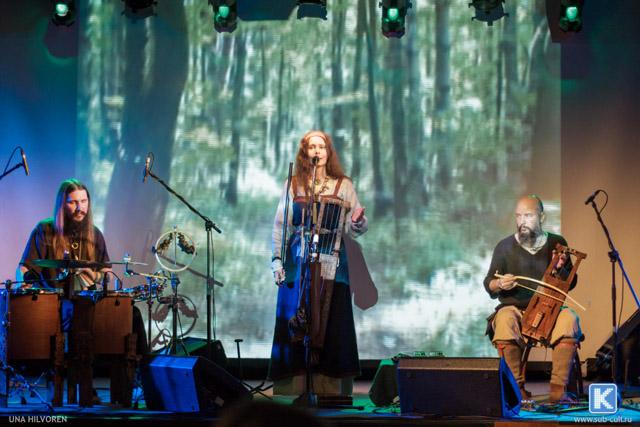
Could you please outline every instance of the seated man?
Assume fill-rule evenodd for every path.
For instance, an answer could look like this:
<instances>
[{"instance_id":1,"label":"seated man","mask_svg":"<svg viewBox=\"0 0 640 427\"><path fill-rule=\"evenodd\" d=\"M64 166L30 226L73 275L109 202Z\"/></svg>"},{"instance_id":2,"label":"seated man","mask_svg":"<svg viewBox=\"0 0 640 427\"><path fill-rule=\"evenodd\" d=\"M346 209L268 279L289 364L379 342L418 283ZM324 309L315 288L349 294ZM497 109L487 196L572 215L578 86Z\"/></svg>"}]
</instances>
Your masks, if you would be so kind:
<instances>
[{"instance_id":1,"label":"seated man","mask_svg":"<svg viewBox=\"0 0 640 427\"><path fill-rule=\"evenodd\" d=\"M39 287L61 288L65 289L65 298L70 297L74 292L94 288L97 282L108 287L110 268L97 269L83 268L75 269L65 277L60 270L53 268L42 268L33 264L34 259L47 259L60 260L64 259L94 261L108 264L109 258L103 234L93 223L90 195L86 186L76 179L68 179L61 183L57 195L52 218L48 218L39 222L32 232L21 259L16 274L17 280L33 280ZM133 317L133 330L137 335L137 352L143 354L148 352L143 320L139 310L134 306ZM62 306L62 324L64 331L70 331L73 307L69 299L64 299Z\"/></svg>"},{"instance_id":2,"label":"seated man","mask_svg":"<svg viewBox=\"0 0 640 427\"><path fill-rule=\"evenodd\" d=\"M517 232L500 241L494 250L490 267L484 281L484 285L491 298L498 298L500 302L490 320L490 330L492 342L513 373L524 398L530 397L530 393L524 389L525 379L521 363L525 343L521 331L522 315L534 293L516 285L515 276L524 276L538 279L542 278L552 258L557 243L566 246L566 241L562 236L544 232L541 227L545 219L543 203L536 195L521 197L516 204L515 213ZM550 385L550 400L555 402L564 399L572 364L577 347L582 335L577 314L571 309L564 307L559 314L550 338L552 350L552 371ZM574 289L577 282L577 275L569 288ZM557 268L561 268L565 259L561 259ZM528 287L536 288L537 284L527 283ZM496 271L505 277L495 278Z\"/></svg>"}]
</instances>

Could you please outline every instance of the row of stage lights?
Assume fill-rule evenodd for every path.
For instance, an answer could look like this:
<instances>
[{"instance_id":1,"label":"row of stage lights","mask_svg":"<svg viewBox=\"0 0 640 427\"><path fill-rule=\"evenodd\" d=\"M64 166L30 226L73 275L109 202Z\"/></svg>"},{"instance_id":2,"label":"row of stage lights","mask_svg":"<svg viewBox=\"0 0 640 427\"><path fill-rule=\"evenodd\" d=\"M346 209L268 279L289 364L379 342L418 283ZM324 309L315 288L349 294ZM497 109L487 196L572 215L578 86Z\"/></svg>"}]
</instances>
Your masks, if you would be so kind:
<instances>
[{"instance_id":1,"label":"row of stage lights","mask_svg":"<svg viewBox=\"0 0 640 427\"><path fill-rule=\"evenodd\" d=\"M408 10L412 5L411 0L382 0L378 3L381 10L381 30L384 36L391 38L401 38L405 32L405 20ZM214 27L217 32L232 32L236 29L238 17L237 8L237 0L207 0L213 11L213 19ZM578 32L582 27L582 16L584 0L560 0L558 27L565 32ZM505 0L473 0L468 6L475 8L475 15L472 19L485 22L489 25L505 16L503 4ZM53 14L52 19L55 24L69 26L75 21L76 9L75 0L58 0L53 2ZM143 18L155 14L156 0L122 0L125 8L122 13L129 16ZM316 8L316 11L308 12L306 16L322 17L326 19L327 0L297 0L298 12L298 18L301 18L301 8Z\"/></svg>"}]
</instances>

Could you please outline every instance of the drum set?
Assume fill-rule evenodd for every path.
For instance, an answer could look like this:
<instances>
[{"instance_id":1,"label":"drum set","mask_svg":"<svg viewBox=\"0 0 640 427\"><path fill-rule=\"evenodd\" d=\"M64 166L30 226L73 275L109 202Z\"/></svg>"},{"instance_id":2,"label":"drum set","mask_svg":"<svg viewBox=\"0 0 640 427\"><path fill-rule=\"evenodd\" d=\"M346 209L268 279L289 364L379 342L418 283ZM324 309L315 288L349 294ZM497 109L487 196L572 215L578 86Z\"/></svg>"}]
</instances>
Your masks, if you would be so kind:
<instances>
[{"instance_id":1,"label":"drum set","mask_svg":"<svg viewBox=\"0 0 640 427\"><path fill-rule=\"evenodd\" d=\"M0 406L7 406L9 382L16 374L10 364L15 362L43 360L52 361L54 375L52 405L62 406L63 369L67 365L68 402L92 407L92 364L94 356L109 356L122 362L122 375L115 382L124 386L114 390L114 377L112 373L111 401L127 405L131 400L131 391L136 359L136 336L133 327L133 308L136 302L146 302L148 313L147 342L151 344L152 308L155 303L168 306L173 314L169 352L175 352L178 339L178 306L185 303L185 297L178 294L178 272L188 269L196 255L196 248L192 238L174 228L160 237L152 250L162 270L150 274L134 271L133 267L148 264L132 261L127 254L122 261L103 263L84 260L33 260L36 267L55 269L62 272L58 278L74 277L69 273L79 269L103 270L118 264L124 265L125 277L145 278L145 283L127 288L119 288L120 280L116 280L116 289L108 289L104 283L75 291L69 286L65 289L37 287L30 283L20 284L5 281L5 288L0 290L0 314L2 321L0 332L0 367L5 374L4 381L0 381ZM170 296L163 296L169 287L172 291ZM180 254L188 254L188 259L180 259ZM76 403L78 385L80 400Z\"/></svg>"}]
</instances>

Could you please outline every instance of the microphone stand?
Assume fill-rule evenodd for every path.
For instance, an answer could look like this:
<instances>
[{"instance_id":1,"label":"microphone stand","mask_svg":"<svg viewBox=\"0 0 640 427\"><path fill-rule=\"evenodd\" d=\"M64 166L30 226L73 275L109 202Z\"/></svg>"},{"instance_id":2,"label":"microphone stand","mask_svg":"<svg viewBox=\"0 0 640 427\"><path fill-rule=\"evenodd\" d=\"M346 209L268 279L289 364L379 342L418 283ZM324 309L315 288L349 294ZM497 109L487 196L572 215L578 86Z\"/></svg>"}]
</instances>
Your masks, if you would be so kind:
<instances>
[{"instance_id":1,"label":"microphone stand","mask_svg":"<svg viewBox=\"0 0 640 427\"><path fill-rule=\"evenodd\" d=\"M621 368L620 361L620 344L618 338L618 326L616 317L616 279L615 268L617 263L620 267L623 277L623 282L626 281L637 306L640 310L640 302L631 282L626 272L618 251L615 246L610 235L609 231L602 218L601 212L597 207L595 200L591 199L589 202L596 213L597 219L600 224L607 239L610 250L608 253L609 260L611 264L611 281L612 318L613 340L613 346L614 352L611 366L613 382L618 383L618 372Z\"/></svg>"},{"instance_id":2,"label":"microphone stand","mask_svg":"<svg viewBox=\"0 0 640 427\"><path fill-rule=\"evenodd\" d=\"M211 244L212 240L212 229L221 234L222 232L212 220L202 214L160 178L149 169L144 172L154 179L192 211L203 220L206 233L207 243L206 263L207 267L206 276L206 299L207 313L206 317L207 323L207 354L209 359L213 360L212 333L212 307L214 304L214 288L213 269L211 263L211 256L213 249ZM215 330L213 338L215 339Z\"/></svg>"},{"instance_id":3,"label":"microphone stand","mask_svg":"<svg viewBox=\"0 0 640 427\"><path fill-rule=\"evenodd\" d=\"M23 163L18 163L12 167L4 172L0 175L0 180L1 180L6 176L10 174L17 169L21 168L23 167Z\"/></svg>"},{"instance_id":4,"label":"microphone stand","mask_svg":"<svg viewBox=\"0 0 640 427\"><path fill-rule=\"evenodd\" d=\"M0 173L0 180L1 180L5 177L10 174L17 169L22 168L24 168L27 175L29 175L28 168L26 165L26 160L24 156L24 152L20 146L16 146L18 147L15 147L10 156L5 167L5 169L1 175ZM21 150L22 155L23 157L23 161L16 164L8 170L7 167L13 156L17 150Z\"/></svg>"},{"instance_id":5,"label":"microphone stand","mask_svg":"<svg viewBox=\"0 0 640 427\"><path fill-rule=\"evenodd\" d=\"M311 302L311 286L313 282L313 275L316 270L312 265L318 261L317 246L315 237L317 230L316 217L312 214L315 207L315 190L314 185L316 177L317 165L314 160L310 195L307 204L307 211L304 219L302 223L302 238L305 246L304 257L300 260L304 264L301 270L301 281L300 285L304 294L304 298L306 321L306 327L304 339L305 355L305 392L300 396L294 400L294 404L309 407L318 407L318 398L313 389L313 380L311 362L311 325L313 316ZM307 233L308 226L310 233Z\"/></svg>"}]
</instances>

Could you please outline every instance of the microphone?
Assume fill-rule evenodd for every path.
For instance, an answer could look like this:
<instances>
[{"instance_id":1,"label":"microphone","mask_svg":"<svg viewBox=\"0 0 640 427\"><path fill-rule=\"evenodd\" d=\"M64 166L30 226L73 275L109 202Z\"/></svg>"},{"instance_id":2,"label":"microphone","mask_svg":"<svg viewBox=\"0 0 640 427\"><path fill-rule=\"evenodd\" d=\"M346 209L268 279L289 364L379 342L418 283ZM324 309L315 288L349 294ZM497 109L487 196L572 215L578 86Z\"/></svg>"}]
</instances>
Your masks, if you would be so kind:
<instances>
[{"instance_id":1,"label":"microphone","mask_svg":"<svg viewBox=\"0 0 640 427\"><path fill-rule=\"evenodd\" d=\"M25 171L26 176L29 176L30 174L30 173L25 152L24 151L21 147L20 149L22 160L22 165Z\"/></svg>"},{"instance_id":2,"label":"microphone","mask_svg":"<svg viewBox=\"0 0 640 427\"><path fill-rule=\"evenodd\" d=\"M585 205L589 205L587 204L592 203L597 195L598 194L604 190L602 190L598 189L588 197L584 203Z\"/></svg>"},{"instance_id":3,"label":"microphone","mask_svg":"<svg viewBox=\"0 0 640 427\"><path fill-rule=\"evenodd\" d=\"M311 161L312 161L312 165L316 166L319 161L319 157L318 156L314 156Z\"/></svg>"},{"instance_id":4,"label":"microphone","mask_svg":"<svg viewBox=\"0 0 640 427\"><path fill-rule=\"evenodd\" d=\"M145 183L146 181L146 179L149 174L150 167L151 155L152 154L148 153L145 160L145 165L143 173L143 178L142 182Z\"/></svg>"}]
</instances>

